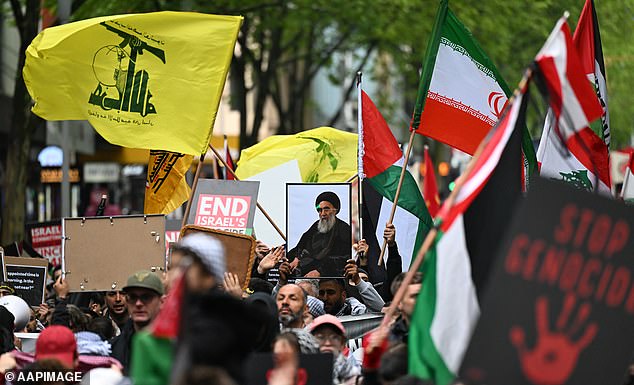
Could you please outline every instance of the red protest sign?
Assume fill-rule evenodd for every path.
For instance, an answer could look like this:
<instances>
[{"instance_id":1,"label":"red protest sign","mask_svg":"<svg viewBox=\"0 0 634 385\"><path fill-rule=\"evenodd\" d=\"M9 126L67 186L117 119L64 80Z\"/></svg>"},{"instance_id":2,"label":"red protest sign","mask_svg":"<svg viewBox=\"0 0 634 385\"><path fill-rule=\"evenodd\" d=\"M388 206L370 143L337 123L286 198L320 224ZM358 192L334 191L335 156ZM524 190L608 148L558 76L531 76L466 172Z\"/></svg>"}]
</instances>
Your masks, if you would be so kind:
<instances>
[{"instance_id":1,"label":"red protest sign","mask_svg":"<svg viewBox=\"0 0 634 385\"><path fill-rule=\"evenodd\" d=\"M240 233L245 233L246 231L251 200L251 196L233 196L205 194L199 194L195 220L194 224L215 229Z\"/></svg>"},{"instance_id":2,"label":"red protest sign","mask_svg":"<svg viewBox=\"0 0 634 385\"><path fill-rule=\"evenodd\" d=\"M31 224L27 224L27 233L30 239L29 240L34 250L42 256L48 259L51 264L56 266L61 264L61 252L62 236L61 221L53 221L49 222L37 223Z\"/></svg>"}]
</instances>

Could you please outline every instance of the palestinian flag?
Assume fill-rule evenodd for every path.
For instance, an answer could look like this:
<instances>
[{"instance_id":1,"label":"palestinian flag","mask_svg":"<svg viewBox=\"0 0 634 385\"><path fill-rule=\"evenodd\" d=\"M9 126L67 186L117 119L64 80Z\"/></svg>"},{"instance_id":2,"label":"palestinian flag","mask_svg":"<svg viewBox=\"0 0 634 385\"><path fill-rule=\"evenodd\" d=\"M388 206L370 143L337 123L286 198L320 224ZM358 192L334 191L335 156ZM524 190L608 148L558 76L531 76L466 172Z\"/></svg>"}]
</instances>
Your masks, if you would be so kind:
<instances>
[{"instance_id":1,"label":"palestinian flag","mask_svg":"<svg viewBox=\"0 0 634 385\"><path fill-rule=\"evenodd\" d=\"M434 245L427 254L421 269L424 279L410 326L409 343L409 373L432 381L439 385L446 385L455 378L479 315L479 299L497 252L496 248L504 234L512 217L515 204L521 194L522 180L521 167L522 157L521 146L528 95L518 93L512 104L485 140L482 151L473 161L463 183L455 194L453 203L447 199L435 220L440 226Z\"/></svg>"},{"instance_id":2,"label":"palestinian flag","mask_svg":"<svg viewBox=\"0 0 634 385\"><path fill-rule=\"evenodd\" d=\"M621 194L622 199L627 203L634 204L634 151L630 155L629 161L625 171L624 179Z\"/></svg>"},{"instance_id":3,"label":"palestinian flag","mask_svg":"<svg viewBox=\"0 0 634 385\"><path fill-rule=\"evenodd\" d=\"M369 220L373 223L370 228L366 227L364 236L370 246L372 237L368 236L368 231L373 231L377 240L383 240L383 232L391 211L402 168L405 167L403 154L389 127L382 116L366 93L360 90L362 97L361 103L363 142L363 163L366 180L378 194L364 191L365 204L371 212ZM408 268L413 256L417 253L425 237L432 226L432 222L419 188L409 171L405 171L405 175L399 197L393 222L396 228L396 240L402 260L404 271Z\"/></svg>"},{"instance_id":4,"label":"palestinian flag","mask_svg":"<svg viewBox=\"0 0 634 385\"><path fill-rule=\"evenodd\" d=\"M458 19L448 7L448 0L442 0L440 6L431 39L428 46L416 104L410 128L418 133L442 142L472 155L482 140L498 120L511 92L493 63L484 52L470 32ZM526 181L537 168L534 149L528 130L523 131L523 147L526 159L525 170Z\"/></svg>"},{"instance_id":5,"label":"palestinian flag","mask_svg":"<svg viewBox=\"0 0 634 385\"><path fill-rule=\"evenodd\" d=\"M581 61L581 65L584 73L594 87L596 94L603 109L603 113L600 120L594 122L590 125L594 132L601 136L608 149L610 145L610 127L608 105L606 74L601 41L599 25L593 0L586 0L586 2L580 16L573 38L573 42L579 55Z\"/></svg>"},{"instance_id":6,"label":"palestinian flag","mask_svg":"<svg viewBox=\"0 0 634 385\"><path fill-rule=\"evenodd\" d=\"M559 21L535 60L544 93L548 94L550 109L542 135L537 156L540 163L540 175L570 183L579 189L591 191L597 190L606 195L611 195L611 184L609 170L609 152L606 144L589 128L589 123L602 115L603 111L594 91L586 79L566 21L562 17Z\"/></svg>"}]
</instances>

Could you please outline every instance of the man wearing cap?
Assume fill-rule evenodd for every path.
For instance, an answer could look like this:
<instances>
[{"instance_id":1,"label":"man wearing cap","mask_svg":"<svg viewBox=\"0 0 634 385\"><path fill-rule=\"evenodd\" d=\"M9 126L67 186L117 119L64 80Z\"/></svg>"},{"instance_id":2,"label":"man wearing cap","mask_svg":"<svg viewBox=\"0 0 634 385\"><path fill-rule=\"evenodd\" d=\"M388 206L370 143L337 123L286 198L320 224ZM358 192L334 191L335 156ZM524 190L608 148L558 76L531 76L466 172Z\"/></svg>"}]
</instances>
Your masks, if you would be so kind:
<instances>
[{"instance_id":1,"label":"man wearing cap","mask_svg":"<svg viewBox=\"0 0 634 385\"><path fill-rule=\"evenodd\" d=\"M150 271L139 271L129 277L126 286L122 289L126 294L126 301L130 320L124 325L120 335L113 340L111 356L119 360L124 367L124 375L128 372L132 354L131 349L132 338L135 333L149 324L156 316L160 309L164 292L164 287L159 277Z\"/></svg>"},{"instance_id":2,"label":"man wearing cap","mask_svg":"<svg viewBox=\"0 0 634 385\"><path fill-rule=\"evenodd\" d=\"M300 261L300 267L302 274L306 274L316 269L323 276L342 276L345 263L351 256L351 226L335 216L340 212L340 198L334 192L326 191L318 195L315 201L315 205L319 218L302 236L296 246L288 252L287 256L291 261L298 257Z\"/></svg>"},{"instance_id":3,"label":"man wearing cap","mask_svg":"<svg viewBox=\"0 0 634 385\"><path fill-rule=\"evenodd\" d=\"M348 357L344 356L343 352L347 340L344 326L338 318L329 314L316 317L310 327L311 334L315 337L319 344L321 353L332 353L334 358L333 375L333 383L338 384L342 383L353 377L361 374L360 368L356 361L352 356Z\"/></svg>"}]
</instances>

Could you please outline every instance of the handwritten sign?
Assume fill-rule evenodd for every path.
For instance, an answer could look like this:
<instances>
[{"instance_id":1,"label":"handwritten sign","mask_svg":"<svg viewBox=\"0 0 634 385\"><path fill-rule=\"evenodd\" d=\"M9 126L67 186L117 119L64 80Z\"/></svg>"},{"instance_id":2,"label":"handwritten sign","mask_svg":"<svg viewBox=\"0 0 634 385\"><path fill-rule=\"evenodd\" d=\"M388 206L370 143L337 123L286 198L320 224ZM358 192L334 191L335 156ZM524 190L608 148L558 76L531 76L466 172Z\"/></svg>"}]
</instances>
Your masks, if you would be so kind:
<instances>
[{"instance_id":1,"label":"handwritten sign","mask_svg":"<svg viewBox=\"0 0 634 385\"><path fill-rule=\"evenodd\" d=\"M482 314L459 372L465 383L494 385L511 384L599 384L620 383L631 359L631 340L634 334L634 209L597 195L579 191L557 182L538 180L521 206L503 243L481 307Z\"/></svg>"},{"instance_id":2,"label":"handwritten sign","mask_svg":"<svg viewBox=\"0 0 634 385\"><path fill-rule=\"evenodd\" d=\"M12 284L16 291L16 295L20 297L31 306L39 306L44 301L48 262L46 259L36 258L14 257L5 256L3 259L4 273L4 280Z\"/></svg>"},{"instance_id":3,"label":"handwritten sign","mask_svg":"<svg viewBox=\"0 0 634 385\"><path fill-rule=\"evenodd\" d=\"M259 182L232 181L209 179L199 179L192 208L187 223L214 229L249 235L253 234L253 224L259 186Z\"/></svg>"}]
</instances>

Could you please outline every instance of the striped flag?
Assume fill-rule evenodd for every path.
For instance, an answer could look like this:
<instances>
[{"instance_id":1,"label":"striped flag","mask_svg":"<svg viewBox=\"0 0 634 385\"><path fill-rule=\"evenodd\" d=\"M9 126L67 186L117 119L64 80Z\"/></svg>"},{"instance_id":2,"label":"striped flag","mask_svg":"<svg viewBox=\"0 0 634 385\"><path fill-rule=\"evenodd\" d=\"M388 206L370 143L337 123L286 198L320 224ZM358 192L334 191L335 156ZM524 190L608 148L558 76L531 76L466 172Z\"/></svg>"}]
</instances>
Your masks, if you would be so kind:
<instances>
[{"instance_id":1,"label":"striped flag","mask_svg":"<svg viewBox=\"0 0 634 385\"><path fill-rule=\"evenodd\" d=\"M622 199L627 203L634 204L634 151L630 155L629 161L625 171L624 179L621 194Z\"/></svg>"},{"instance_id":2,"label":"striped flag","mask_svg":"<svg viewBox=\"0 0 634 385\"><path fill-rule=\"evenodd\" d=\"M373 224L372 228L376 234L376 239L383 239L383 231L392 207L402 168L405 167L403 154L389 127L380 113L366 93L362 91L361 103L364 151L363 156L364 172L368 182L377 193L381 196L378 210L371 209L373 213L371 217ZM424 239L432 225L432 221L426 207L418 185L409 171L405 171L405 177L401 189L393 222L397 230L397 242L402 260L403 268L407 269L413 256L417 253ZM366 202L367 206L375 208L377 202Z\"/></svg>"},{"instance_id":3,"label":"striped flag","mask_svg":"<svg viewBox=\"0 0 634 385\"><path fill-rule=\"evenodd\" d=\"M441 225L434 244L428 253L421 267L424 278L410 327L409 342L409 372L419 377L432 380L439 385L449 384L456 376L470 339L472 330L479 316L479 297L496 254L496 249L512 217L514 204L521 195L522 181L521 167L522 157L521 145L528 95L519 93L490 134L485 138L484 147L467 174L462 176L465 180L456 194L453 202L446 200L435 220Z\"/></svg>"},{"instance_id":4,"label":"striped flag","mask_svg":"<svg viewBox=\"0 0 634 385\"><path fill-rule=\"evenodd\" d=\"M591 126L596 133L601 136L608 149L610 145L610 127L608 105L606 74L601 41L599 25L593 0L586 0L586 2L580 16L573 38L573 42L576 48L580 58L583 71L594 87L595 91L603 109L603 113L600 121L592 122Z\"/></svg>"},{"instance_id":5,"label":"striped flag","mask_svg":"<svg viewBox=\"0 0 634 385\"><path fill-rule=\"evenodd\" d=\"M550 112L547 118L537 155L540 165L540 175L565 181L580 189L591 191L597 190L607 195L611 195L611 186L609 170L609 154L607 146L589 127L589 123L602 115L603 111L594 91L586 79L565 18L561 18L536 58L536 63L549 95Z\"/></svg>"},{"instance_id":6,"label":"striped flag","mask_svg":"<svg viewBox=\"0 0 634 385\"><path fill-rule=\"evenodd\" d=\"M472 155L482 140L499 118L510 94L510 90L495 66L479 45L470 32L459 20L448 7L448 0L442 0L427 51L416 104L410 128L418 133L442 142ZM525 154L525 171L526 180L537 168L534 149L528 130L523 131L523 150Z\"/></svg>"}]
</instances>

